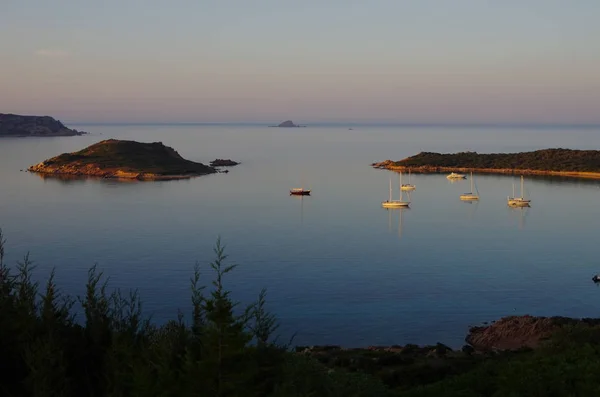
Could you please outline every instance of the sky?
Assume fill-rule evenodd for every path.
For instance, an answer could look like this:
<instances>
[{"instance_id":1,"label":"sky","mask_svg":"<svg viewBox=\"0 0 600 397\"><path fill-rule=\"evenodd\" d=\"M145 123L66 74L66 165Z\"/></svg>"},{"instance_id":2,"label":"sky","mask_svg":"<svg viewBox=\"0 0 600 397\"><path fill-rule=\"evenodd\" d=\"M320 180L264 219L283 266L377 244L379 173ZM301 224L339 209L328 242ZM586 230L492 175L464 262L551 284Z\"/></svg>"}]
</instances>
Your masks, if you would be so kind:
<instances>
[{"instance_id":1,"label":"sky","mask_svg":"<svg viewBox=\"0 0 600 397\"><path fill-rule=\"evenodd\" d=\"M331 122L600 124L600 1L596 0L405 0L101 0L0 0L0 113L50 115L68 122L279 122L290 118L298 123Z\"/></svg>"}]
</instances>

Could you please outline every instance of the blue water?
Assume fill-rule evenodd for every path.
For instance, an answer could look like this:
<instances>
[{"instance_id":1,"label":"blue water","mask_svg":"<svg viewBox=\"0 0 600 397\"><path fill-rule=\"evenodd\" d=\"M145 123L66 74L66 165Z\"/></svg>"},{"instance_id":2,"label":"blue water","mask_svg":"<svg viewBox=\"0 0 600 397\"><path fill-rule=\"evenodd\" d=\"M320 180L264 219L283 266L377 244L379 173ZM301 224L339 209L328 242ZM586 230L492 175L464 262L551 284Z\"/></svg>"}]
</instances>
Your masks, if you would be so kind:
<instances>
[{"instance_id":1,"label":"blue water","mask_svg":"<svg viewBox=\"0 0 600 397\"><path fill-rule=\"evenodd\" d=\"M451 183L442 175L411 175L417 190L411 194L411 210L387 211L379 205L387 198L389 176L397 188L397 174L369 167L370 162L408 157L421 151L450 152L472 150L480 152L520 151L551 147L600 149L599 128L469 128L362 126L353 128L329 126L294 129L281 129L238 125L72 126L92 133L85 137L0 139L0 225L6 234L8 259L13 263L29 251L37 266L36 276L41 280L56 266L58 283L69 293L82 294L88 268L95 263L110 277L110 286L126 289L139 288L146 310L158 323L175 317L177 309L190 310L189 281L196 260L205 267L213 258L212 248L218 236L226 243L230 261L240 265L226 280L236 299L249 303L264 286L268 291L269 308L279 317L284 341L296 331L295 344L340 344L348 346L441 342L460 347L469 326L510 314L597 316L600 291L590 280L599 271L597 225L600 218L600 181L525 178L526 191L533 201L531 209L508 209L505 200L519 180L508 176L474 176L482 201L472 204L461 202L457 197L470 189L468 180ZM152 182L126 182L90 180L62 181L19 171L59 153L78 150L107 137L164 142L189 159L206 163L215 158L230 158L243 162L229 172L182 181ZM290 197L287 189L303 185L313 190L312 197ZM204 271L206 285L211 275Z\"/></svg>"}]
</instances>

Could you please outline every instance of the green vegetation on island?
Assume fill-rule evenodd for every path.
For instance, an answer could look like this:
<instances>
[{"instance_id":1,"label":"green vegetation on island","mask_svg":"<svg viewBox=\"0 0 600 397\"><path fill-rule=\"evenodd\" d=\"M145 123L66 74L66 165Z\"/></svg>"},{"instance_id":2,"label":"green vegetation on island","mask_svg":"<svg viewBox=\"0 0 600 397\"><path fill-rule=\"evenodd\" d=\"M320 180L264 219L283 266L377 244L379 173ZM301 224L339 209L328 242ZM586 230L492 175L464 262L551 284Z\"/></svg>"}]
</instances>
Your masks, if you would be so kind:
<instances>
[{"instance_id":1,"label":"green vegetation on island","mask_svg":"<svg viewBox=\"0 0 600 397\"><path fill-rule=\"evenodd\" d=\"M123 178L145 180L152 180L179 179L208 174L218 172L215 168L199 163L184 159L172 148L164 145L160 142L148 143L142 143L133 141L110 139L94 144L80 151L71 153L65 153L32 166L28 168L29 171L43 174L56 175L89 176L108 178Z\"/></svg>"},{"instance_id":2,"label":"green vegetation on island","mask_svg":"<svg viewBox=\"0 0 600 397\"><path fill-rule=\"evenodd\" d=\"M420 346L413 345L351 349L332 346L290 348L290 344L277 343L278 320L267 309L266 292L261 290L255 302L243 307L233 300L226 286L226 277L236 266L228 264L223 246L217 241L214 260L210 265L213 281L207 289L197 265L190 280L191 312L185 314L174 308L174 318L159 326L143 314L141 300L136 291L125 295L118 290L109 291L106 280L96 267L90 269L83 295L75 298L60 290L52 273L43 285L35 281L32 262L28 254L13 268L5 262L5 241L0 231L0 395L17 397L36 396L169 396L366 397L405 396L416 397L591 396L600 395L600 382L597 375L600 370L600 320L579 320L559 318L509 317L488 326L473 329L462 350L453 350L444 345Z\"/></svg>"},{"instance_id":3,"label":"green vegetation on island","mask_svg":"<svg viewBox=\"0 0 600 397\"><path fill-rule=\"evenodd\" d=\"M73 136L86 134L77 130L68 128L61 122L49 116L29 116L10 114L6 114L0 113L0 137L30 137Z\"/></svg>"},{"instance_id":4,"label":"green vegetation on island","mask_svg":"<svg viewBox=\"0 0 600 397\"><path fill-rule=\"evenodd\" d=\"M446 154L427 152L423 152L396 162L388 160L371 165L377 168L396 169L400 170L409 169L414 172L426 173L430 172L461 171L470 170L482 172L499 173L550 174L561 174L577 176L585 176L585 174L600 174L600 150L575 150L558 148L516 153L500 153L482 154L474 152L465 152Z\"/></svg>"}]
</instances>

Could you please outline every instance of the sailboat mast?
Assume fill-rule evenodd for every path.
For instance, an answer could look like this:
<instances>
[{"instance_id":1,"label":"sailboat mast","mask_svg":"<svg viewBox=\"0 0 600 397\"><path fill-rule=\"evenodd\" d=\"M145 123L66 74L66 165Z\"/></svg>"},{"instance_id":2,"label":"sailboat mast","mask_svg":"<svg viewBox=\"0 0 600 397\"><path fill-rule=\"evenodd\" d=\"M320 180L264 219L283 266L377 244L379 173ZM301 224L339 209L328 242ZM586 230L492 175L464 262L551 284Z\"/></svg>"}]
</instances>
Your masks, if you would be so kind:
<instances>
[{"instance_id":1,"label":"sailboat mast","mask_svg":"<svg viewBox=\"0 0 600 397\"><path fill-rule=\"evenodd\" d=\"M512 186L513 191L512 196L513 199L515 196L515 185L513 181Z\"/></svg>"},{"instance_id":2,"label":"sailboat mast","mask_svg":"<svg viewBox=\"0 0 600 397\"><path fill-rule=\"evenodd\" d=\"M473 185L473 174L471 171L471 192L472 194L474 190Z\"/></svg>"},{"instance_id":3,"label":"sailboat mast","mask_svg":"<svg viewBox=\"0 0 600 397\"><path fill-rule=\"evenodd\" d=\"M389 183L389 200L391 203L392 199L392 185L391 178L390 176Z\"/></svg>"},{"instance_id":4,"label":"sailboat mast","mask_svg":"<svg viewBox=\"0 0 600 397\"><path fill-rule=\"evenodd\" d=\"M400 171L399 182L399 199L401 202L402 198L402 174Z\"/></svg>"},{"instance_id":5,"label":"sailboat mast","mask_svg":"<svg viewBox=\"0 0 600 397\"><path fill-rule=\"evenodd\" d=\"M524 179L522 175L521 178L521 198L524 198Z\"/></svg>"}]
</instances>

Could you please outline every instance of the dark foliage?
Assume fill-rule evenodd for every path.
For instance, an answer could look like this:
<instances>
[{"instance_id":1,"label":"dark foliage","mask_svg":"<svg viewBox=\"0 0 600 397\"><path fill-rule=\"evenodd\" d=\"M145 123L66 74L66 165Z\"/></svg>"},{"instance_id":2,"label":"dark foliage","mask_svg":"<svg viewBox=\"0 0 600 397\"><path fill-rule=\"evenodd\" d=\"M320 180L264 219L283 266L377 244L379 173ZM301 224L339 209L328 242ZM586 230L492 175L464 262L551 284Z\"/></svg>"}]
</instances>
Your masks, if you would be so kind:
<instances>
[{"instance_id":1,"label":"dark foliage","mask_svg":"<svg viewBox=\"0 0 600 397\"><path fill-rule=\"evenodd\" d=\"M166 146L159 142L149 143L142 143L134 141L108 139L97 143L77 152L65 153L45 161L46 165L65 167L71 167L82 168L90 165L103 170L118 169L125 171L151 173L162 175L205 174L215 172L214 168L182 158L173 148Z\"/></svg>"},{"instance_id":2,"label":"dark foliage","mask_svg":"<svg viewBox=\"0 0 600 397\"><path fill-rule=\"evenodd\" d=\"M44 287L32 281L32 263L28 255L11 270L4 261L4 240L0 229L0 396L109 396L113 397L138 396L383 396L387 389L374 378L332 373L325 367L290 352L288 346L277 344L273 337L278 325L275 317L266 310L266 290L261 291L256 302L241 309L232 299L224 283L226 275L236 267L227 263L224 248L218 239L215 249L216 259L210 264L213 272L212 289L202 287L198 265L191 280L193 310L190 325L185 322L182 314L161 326L154 325L142 315L140 298L136 292L124 295L118 290L110 292L102 274L94 267L89 271L85 294L75 299L63 294L55 284L53 271ZM83 317L77 322L72 312L75 302L80 304Z\"/></svg>"},{"instance_id":3,"label":"dark foliage","mask_svg":"<svg viewBox=\"0 0 600 397\"><path fill-rule=\"evenodd\" d=\"M162 326L153 325L142 315L140 298L135 291L124 296L119 290L109 292L104 276L94 267L90 269L85 294L75 299L62 293L55 283L53 271L44 285L38 285L32 278L33 265L28 255L12 269L4 261L4 239L0 229L0 396L99 396L220 396L326 397L445 396L600 396L600 328L592 318L580 324L563 318L561 331L539 349L511 352L482 354L469 349L454 351L441 344L425 347L411 345L364 349L342 349L336 346L290 350L288 345L279 345L273 337L278 325L276 319L266 309L266 292L261 291L256 302L244 307L232 300L224 282L227 274L236 268L227 263L224 248L218 239L215 249L216 259L211 264L213 279L210 289L202 285L198 265L191 279L192 314L188 325L182 313ZM75 304L81 305L82 319L76 319L72 313Z\"/></svg>"},{"instance_id":4,"label":"dark foliage","mask_svg":"<svg viewBox=\"0 0 600 397\"><path fill-rule=\"evenodd\" d=\"M399 166L416 167L428 166L433 167L472 168L511 169L521 169L545 171L596 172L600 172L600 150L575 150L558 148L541 150L531 152L509 153L479 154L475 152L463 152L451 154L444 154L428 152L423 152L394 163Z\"/></svg>"}]
</instances>

